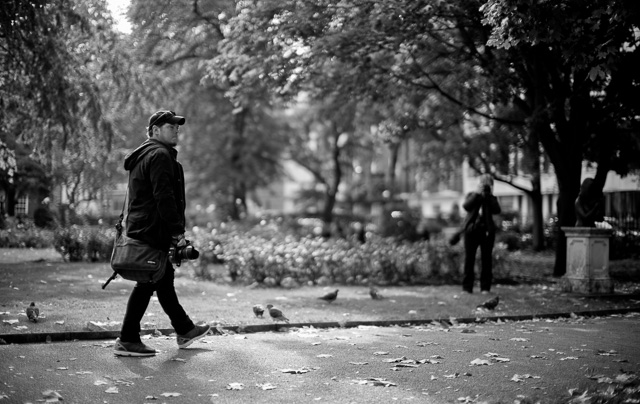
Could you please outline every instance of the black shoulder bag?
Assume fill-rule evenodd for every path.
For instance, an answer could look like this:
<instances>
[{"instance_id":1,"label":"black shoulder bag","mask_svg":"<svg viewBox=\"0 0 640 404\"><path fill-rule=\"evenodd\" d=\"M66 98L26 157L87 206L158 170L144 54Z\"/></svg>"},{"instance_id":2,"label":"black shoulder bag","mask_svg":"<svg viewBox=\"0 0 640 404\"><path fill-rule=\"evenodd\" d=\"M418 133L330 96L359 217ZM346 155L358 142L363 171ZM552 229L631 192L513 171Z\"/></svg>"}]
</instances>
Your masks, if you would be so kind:
<instances>
[{"instance_id":1,"label":"black shoulder bag","mask_svg":"<svg viewBox=\"0 0 640 404\"><path fill-rule=\"evenodd\" d=\"M167 252L151 247L147 243L128 237L126 231L127 217L130 208L128 194L130 189L127 189L123 210L120 216L120 220L115 226L117 231L110 263L114 272L111 276L102 286L102 290L114 279L119 275L124 279L139 282L156 282L164 276L168 256Z\"/></svg>"}]
</instances>

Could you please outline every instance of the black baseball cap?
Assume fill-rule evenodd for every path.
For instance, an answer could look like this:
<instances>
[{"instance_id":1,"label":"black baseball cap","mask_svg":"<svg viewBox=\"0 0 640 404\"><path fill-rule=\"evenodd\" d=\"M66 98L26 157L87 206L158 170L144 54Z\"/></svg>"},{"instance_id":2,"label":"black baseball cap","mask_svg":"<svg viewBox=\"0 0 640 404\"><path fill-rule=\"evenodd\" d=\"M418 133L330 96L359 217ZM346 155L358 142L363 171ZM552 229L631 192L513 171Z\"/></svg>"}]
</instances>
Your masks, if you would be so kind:
<instances>
[{"instance_id":1,"label":"black baseball cap","mask_svg":"<svg viewBox=\"0 0 640 404\"><path fill-rule=\"evenodd\" d=\"M187 120L182 116L178 116L175 112L167 110L161 110L156 112L149 118L149 122L148 127L150 128L155 125L159 125L167 123L172 124L183 125Z\"/></svg>"}]
</instances>

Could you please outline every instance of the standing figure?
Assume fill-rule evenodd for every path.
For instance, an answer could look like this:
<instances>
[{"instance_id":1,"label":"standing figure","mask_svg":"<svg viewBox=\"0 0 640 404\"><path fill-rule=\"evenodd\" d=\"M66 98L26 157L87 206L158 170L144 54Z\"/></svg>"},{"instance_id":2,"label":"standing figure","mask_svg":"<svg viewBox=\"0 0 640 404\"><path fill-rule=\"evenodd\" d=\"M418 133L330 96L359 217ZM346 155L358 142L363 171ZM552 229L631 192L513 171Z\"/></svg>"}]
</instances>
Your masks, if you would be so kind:
<instances>
[{"instance_id":1,"label":"standing figure","mask_svg":"<svg viewBox=\"0 0 640 404\"><path fill-rule=\"evenodd\" d=\"M493 181L491 175L483 175L480 179L478 190L467 195L462 207L467 211L467 215L472 215L465 221L464 238L465 258L464 267L463 292L472 293L475 279L474 267L476 253L479 246L481 253L481 265L480 286L482 293L490 293L492 281L492 252L495 240L496 226L492 215L502 212L497 199L492 193Z\"/></svg>"},{"instance_id":2,"label":"standing figure","mask_svg":"<svg viewBox=\"0 0 640 404\"><path fill-rule=\"evenodd\" d=\"M167 251L172 247L179 249L188 244L184 236L185 228L185 193L184 174L182 166L177 160L177 146L179 129L185 122L185 118L170 111L160 110L150 117L147 132L147 139L136 149L125 157L124 168L129 171L128 196L129 202L126 229L128 237L142 241L155 248ZM179 348L185 348L208 333L211 326L194 324L179 302L174 285L175 271L171 260L167 260L165 275L158 282L138 282L134 287L129 298L121 330L120 337L116 340L114 353L118 356L152 356L156 354L156 350L145 345L140 338L140 324L154 291L163 310L168 316L177 335L177 344Z\"/></svg>"},{"instance_id":3,"label":"standing figure","mask_svg":"<svg viewBox=\"0 0 640 404\"><path fill-rule=\"evenodd\" d=\"M582 182L580 191L575 203L576 222L575 227L595 227L595 221L599 222L604 220L604 196L602 192L596 188L593 178L587 178Z\"/></svg>"}]
</instances>

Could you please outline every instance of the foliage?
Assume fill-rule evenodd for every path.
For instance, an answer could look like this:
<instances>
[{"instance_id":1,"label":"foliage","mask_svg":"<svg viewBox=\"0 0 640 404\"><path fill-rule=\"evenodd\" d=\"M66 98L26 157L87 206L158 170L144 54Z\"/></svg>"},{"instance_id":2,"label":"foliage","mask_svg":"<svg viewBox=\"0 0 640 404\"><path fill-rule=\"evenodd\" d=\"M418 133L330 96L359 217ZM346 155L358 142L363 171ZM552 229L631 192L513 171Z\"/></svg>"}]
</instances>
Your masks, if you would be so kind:
<instances>
[{"instance_id":1,"label":"foliage","mask_svg":"<svg viewBox=\"0 0 640 404\"><path fill-rule=\"evenodd\" d=\"M144 100L144 105L166 105L180 114L181 110L188 118L181 137L181 160L185 166L188 202L195 206L214 207L219 220L236 220L246 215L247 201L256 189L266 186L281 174L280 157L286 147L287 122L283 119L280 106L273 104L266 94L254 93L253 97L236 103L225 96L226 86L220 81L209 78L203 66L217 55L219 44L225 35L225 18L235 12L235 2L228 0L197 2L186 0L153 2L141 0L133 0L128 14L133 25L132 36L136 52L140 57L140 66L153 81L149 89L149 99ZM227 72L219 71L224 76Z\"/></svg>"},{"instance_id":2,"label":"foliage","mask_svg":"<svg viewBox=\"0 0 640 404\"><path fill-rule=\"evenodd\" d=\"M23 217L8 217L3 228L0 229L0 245L9 248L47 248L52 246L53 240L53 231L46 229L42 229L36 226L33 220Z\"/></svg>"},{"instance_id":3,"label":"foliage","mask_svg":"<svg viewBox=\"0 0 640 404\"><path fill-rule=\"evenodd\" d=\"M452 247L445 241L431 241L405 242L370 234L364 244L349 239L300 236L282 233L276 222L264 223L249 227L238 224L226 224L214 230L195 229L190 238L201 252L200 260L188 262L198 277L210 280L218 280L212 271L214 262L223 262L229 278L234 281L272 286L312 285L333 283L355 285L451 284L460 282L464 252L462 246ZM505 248L497 247L494 251L494 265L496 278L509 278L508 254Z\"/></svg>"},{"instance_id":4,"label":"foliage","mask_svg":"<svg viewBox=\"0 0 640 404\"><path fill-rule=\"evenodd\" d=\"M610 259L614 260L625 259L636 259L640 258L640 231L626 230L628 231L614 231L610 239Z\"/></svg>"},{"instance_id":5,"label":"foliage","mask_svg":"<svg viewBox=\"0 0 640 404\"><path fill-rule=\"evenodd\" d=\"M97 227L82 227L76 225L57 229L54 234L54 240L53 245L57 252L61 254L62 258L66 261L73 262L85 261L97 262L105 262L110 259L115 233L115 229L111 228Z\"/></svg>"}]
</instances>

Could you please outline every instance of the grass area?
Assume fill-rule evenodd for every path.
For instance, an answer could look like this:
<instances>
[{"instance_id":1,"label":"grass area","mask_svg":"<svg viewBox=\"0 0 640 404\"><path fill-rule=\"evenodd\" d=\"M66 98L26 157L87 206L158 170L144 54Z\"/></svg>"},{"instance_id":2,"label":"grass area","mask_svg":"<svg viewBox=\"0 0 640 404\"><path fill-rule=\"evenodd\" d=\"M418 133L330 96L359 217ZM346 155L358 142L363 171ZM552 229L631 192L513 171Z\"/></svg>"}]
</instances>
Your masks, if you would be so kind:
<instances>
[{"instance_id":1,"label":"grass area","mask_svg":"<svg viewBox=\"0 0 640 404\"><path fill-rule=\"evenodd\" d=\"M256 318L251 310L254 304L273 304L284 312L292 322L357 321L474 317L476 306L491 297L477 293L470 295L462 294L459 285L380 287L383 300L371 300L366 286L304 287L294 289L272 288L253 288L247 285L224 282L214 283L193 280L187 267L182 267L176 281L176 288L182 304L194 321L224 325L238 325L261 324L272 320ZM108 329L119 329L133 282L116 279L104 291L100 286L112 274L109 265L104 263L64 263L53 250L18 250L0 249L0 327L0 334L80 331L86 329L89 322L96 322ZM593 298L563 293L554 279L542 274L538 268L528 281L514 284L497 284L492 291L502 299L496 310L488 315L521 315L640 307L639 300ZM171 328L169 321L154 296L143 322L143 328ZM24 313L31 300L37 303L44 318L37 323L29 322ZM616 285L616 292L638 292L640 287L628 279ZM317 298L336 288L340 289L338 299L331 305ZM525 266L520 265L518 272L521 276ZM11 320L19 321L10 325Z\"/></svg>"}]
</instances>

